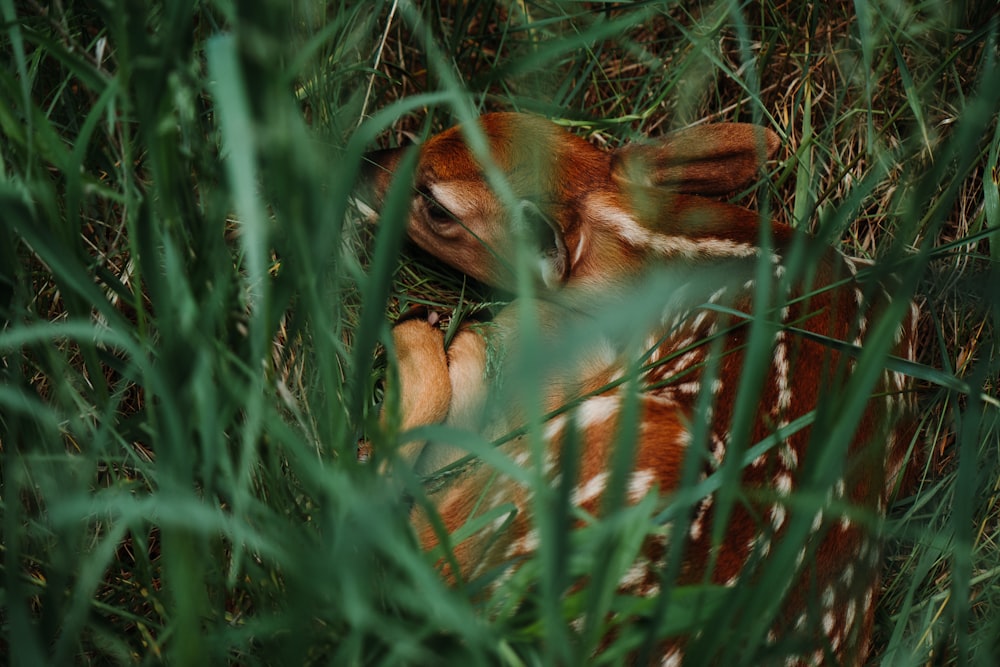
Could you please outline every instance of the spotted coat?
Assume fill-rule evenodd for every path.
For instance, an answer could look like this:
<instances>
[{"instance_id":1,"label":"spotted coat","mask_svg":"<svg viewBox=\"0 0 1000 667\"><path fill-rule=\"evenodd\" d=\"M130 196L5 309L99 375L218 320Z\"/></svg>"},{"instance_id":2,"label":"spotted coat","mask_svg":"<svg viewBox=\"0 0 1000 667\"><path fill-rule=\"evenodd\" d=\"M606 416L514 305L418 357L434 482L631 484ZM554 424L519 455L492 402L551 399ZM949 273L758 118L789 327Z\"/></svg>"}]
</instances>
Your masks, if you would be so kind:
<instances>
[{"instance_id":1,"label":"spotted coat","mask_svg":"<svg viewBox=\"0 0 1000 667\"><path fill-rule=\"evenodd\" d=\"M760 266L769 267L771 309L758 307L757 316L770 318L767 370L758 388L757 412L741 442L751 446L782 430L792 431L748 462L737 476L750 501L732 504L721 545L712 545L718 495L711 492L695 504L688 527L679 585L709 581L726 587L739 583L751 554L767 556L789 528L796 510L789 502L809 468L811 427L789 428L822 412L816 409L847 385L856 370L856 352L892 309L891 279L867 278L868 265L829 249L812 253L809 269L792 282L786 260L799 240L790 228L771 224L769 250L761 249L758 213L708 198L737 188L755 175L764 155L778 148L775 136L747 126L708 126L648 146L629 146L609 155L544 120L513 114L491 114L479 121L497 166L508 178L512 197L539 218L538 283L549 298L509 305L489 324L464 326L446 351L440 330L423 318L407 320L394 329L406 426L443 421L497 438L522 425L528 414L553 415L542 426L544 460L534 461L528 436L511 439L502 449L519 467L537 465L551 484L559 484L568 430L578 438L571 502L587 514L600 515L625 403L638 401L634 464L626 488L627 501L635 503L652 491L666 497L680 486L685 457L692 454L696 419L706 419L700 480L716 472L731 455L734 408L745 362ZM883 516L913 441L911 380L899 372L882 370L830 487L826 504L811 517L812 538L796 555L797 573L768 638L796 632L815 640L785 664L862 664L867 654L879 581L880 542L871 527L834 508L845 505ZM510 285L511 224L533 224L508 209L486 184L485 169L454 128L422 146L408 231L417 244L474 276L500 286ZM459 573L443 562L445 577L474 578L508 563L506 575L539 545L528 485L483 466L472 466L432 498L448 533L503 506L513 509L453 546ZM562 338L645 289L665 289L655 314L627 343L612 333L593 337L573 358L546 368L538 406L524 406L503 390L522 352L522 316L527 310L539 324L539 345L557 345ZM618 585L625 593L658 595L670 531L653 531ZM456 460L461 453L432 443L410 443L402 457L429 470ZM914 359L918 310L912 305L894 332L893 355ZM376 190L383 193L400 154L395 151L374 155ZM440 539L432 521L418 510L412 518L422 544L430 550ZM681 664L685 640L680 638L662 643L661 665ZM640 358L636 396L628 378ZM696 408L707 397L708 412ZM830 345L829 339L857 347Z\"/></svg>"}]
</instances>

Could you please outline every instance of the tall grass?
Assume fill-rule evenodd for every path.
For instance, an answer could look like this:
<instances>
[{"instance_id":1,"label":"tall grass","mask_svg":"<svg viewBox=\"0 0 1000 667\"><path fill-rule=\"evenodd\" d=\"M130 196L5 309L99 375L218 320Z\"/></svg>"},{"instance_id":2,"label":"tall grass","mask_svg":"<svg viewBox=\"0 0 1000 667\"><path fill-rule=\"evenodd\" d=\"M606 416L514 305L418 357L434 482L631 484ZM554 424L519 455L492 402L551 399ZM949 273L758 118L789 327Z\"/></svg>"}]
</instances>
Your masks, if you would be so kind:
<instances>
[{"instance_id":1,"label":"tall grass","mask_svg":"<svg viewBox=\"0 0 1000 667\"><path fill-rule=\"evenodd\" d=\"M536 493L543 547L496 595L477 582L448 587L411 537L403 494L354 456L361 434L379 432L374 399L386 370L387 321L414 302L461 316L503 299L402 247L403 190L391 196L377 230L359 224L349 203L365 150L429 132L487 109L514 108L546 114L606 145L707 119L753 120L782 134L788 153L751 203L903 275L902 295L915 294L925 305L921 366L907 368L922 386L919 489L896 504L886 525L890 548L877 619L876 650L884 664L995 664L1000 654L998 408L1000 304L998 19L990 3L695 3L297 2L1 2L3 66L0 70L0 444L2 497L0 652L10 664L609 664L667 632L706 627L691 649L691 663L760 664L776 656L756 652L774 603L758 590L680 590L646 602L617 595L615 572L637 552L657 503L652 498L570 534L569 487L546 489L540 475L518 471ZM858 396L832 401L816 415L833 444L858 410ZM506 460L474 435L434 431L503 468ZM605 654L593 657L611 612L648 620L621 624ZM684 507L707 488L694 487L660 518L684 530ZM796 551L761 570L762 580L780 587ZM602 326L618 328L629 313L608 313ZM380 442L390 450L399 437L390 426ZM885 349L861 358L881 369ZM580 573L592 575L583 590L571 586ZM745 392L739 410L756 407Z\"/></svg>"}]
</instances>

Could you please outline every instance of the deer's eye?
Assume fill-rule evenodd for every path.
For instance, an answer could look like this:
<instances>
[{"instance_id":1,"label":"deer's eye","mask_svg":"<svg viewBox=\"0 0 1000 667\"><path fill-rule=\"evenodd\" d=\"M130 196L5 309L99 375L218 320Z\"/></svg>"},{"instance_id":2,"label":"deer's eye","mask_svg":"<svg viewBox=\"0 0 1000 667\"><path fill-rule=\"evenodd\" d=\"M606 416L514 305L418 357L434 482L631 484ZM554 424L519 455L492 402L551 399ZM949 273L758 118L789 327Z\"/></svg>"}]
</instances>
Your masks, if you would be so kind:
<instances>
[{"instance_id":1,"label":"deer's eye","mask_svg":"<svg viewBox=\"0 0 1000 667\"><path fill-rule=\"evenodd\" d=\"M445 207L436 200L429 190L421 190L419 194L423 201L423 205L427 215L431 222L442 225L453 224L457 218Z\"/></svg>"}]
</instances>

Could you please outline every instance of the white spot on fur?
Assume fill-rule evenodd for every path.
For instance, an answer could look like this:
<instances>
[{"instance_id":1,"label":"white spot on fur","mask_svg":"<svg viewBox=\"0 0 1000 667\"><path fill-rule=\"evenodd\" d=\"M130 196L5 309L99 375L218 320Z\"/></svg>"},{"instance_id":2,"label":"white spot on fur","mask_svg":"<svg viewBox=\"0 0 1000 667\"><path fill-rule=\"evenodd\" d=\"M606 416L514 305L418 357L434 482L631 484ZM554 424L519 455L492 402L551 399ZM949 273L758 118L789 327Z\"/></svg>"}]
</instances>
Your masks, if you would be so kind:
<instances>
[{"instance_id":1,"label":"white spot on fur","mask_svg":"<svg viewBox=\"0 0 1000 667\"><path fill-rule=\"evenodd\" d=\"M822 604L825 609L833 609L836 599L835 591L832 585L828 585L824 590L822 597Z\"/></svg>"},{"instance_id":2,"label":"white spot on fur","mask_svg":"<svg viewBox=\"0 0 1000 667\"><path fill-rule=\"evenodd\" d=\"M762 557L767 557L770 553L772 542L770 539L763 539L762 543L761 552Z\"/></svg>"},{"instance_id":3,"label":"white spot on fur","mask_svg":"<svg viewBox=\"0 0 1000 667\"><path fill-rule=\"evenodd\" d=\"M547 450L543 459L543 474L546 476L550 475L552 471L556 468L557 462L553 450Z\"/></svg>"},{"instance_id":4,"label":"white spot on fur","mask_svg":"<svg viewBox=\"0 0 1000 667\"><path fill-rule=\"evenodd\" d=\"M490 500L489 508L494 508L499 506L507 500L507 494L505 490L502 489L495 492L492 496Z\"/></svg>"},{"instance_id":5,"label":"white spot on fur","mask_svg":"<svg viewBox=\"0 0 1000 667\"><path fill-rule=\"evenodd\" d=\"M700 503L696 515L692 521L689 531L692 541L698 541L701 537L703 531L705 516L712 504L712 500L713 496L708 495Z\"/></svg>"},{"instance_id":6,"label":"white spot on fur","mask_svg":"<svg viewBox=\"0 0 1000 667\"><path fill-rule=\"evenodd\" d=\"M586 428L592 425L606 422L613 418L619 411L621 403L619 395L601 395L586 400L579 408L577 412L577 418L581 428Z\"/></svg>"},{"instance_id":7,"label":"white spot on fur","mask_svg":"<svg viewBox=\"0 0 1000 667\"><path fill-rule=\"evenodd\" d=\"M578 486L573 492L571 497L573 505L581 505L590 501L602 494L605 490L608 476L608 472L602 472L595 475L585 482L582 486Z\"/></svg>"},{"instance_id":8,"label":"white spot on fur","mask_svg":"<svg viewBox=\"0 0 1000 667\"><path fill-rule=\"evenodd\" d=\"M778 342L775 348L774 353L775 379L778 392L778 396L776 409L771 412L776 416L785 414L791 405L792 395L789 379L789 363L787 355L787 346L785 340L784 332L779 332L778 337Z\"/></svg>"},{"instance_id":9,"label":"white spot on fur","mask_svg":"<svg viewBox=\"0 0 1000 667\"><path fill-rule=\"evenodd\" d=\"M566 424L566 419L565 415L560 415L548 421L543 428L543 436L546 441L550 442L558 438L562 433Z\"/></svg>"},{"instance_id":10,"label":"white spot on fur","mask_svg":"<svg viewBox=\"0 0 1000 667\"><path fill-rule=\"evenodd\" d=\"M882 556L880 548L873 548L870 553L869 562L874 568L878 568L880 565Z\"/></svg>"},{"instance_id":11,"label":"white spot on fur","mask_svg":"<svg viewBox=\"0 0 1000 667\"><path fill-rule=\"evenodd\" d=\"M513 509L512 511L502 514L495 519L491 523L491 529L494 533L498 531L517 513Z\"/></svg>"},{"instance_id":12,"label":"white spot on fur","mask_svg":"<svg viewBox=\"0 0 1000 667\"><path fill-rule=\"evenodd\" d=\"M680 350L688 347L697 342L696 338L693 336L687 336L679 340L675 341L671 339L667 341L669 348L673 350Z\"/></svg>"},{"instance_id":13,"label":"white spot on fur","mask_svg":"<svg viewBox=\"0 0 1000 667\"><path fill-rule=\"evenodd\" d=\"M640 225L629 215L620 208L598 201L595 197L591 197L586 203L589 209L589 213L605 222L608 227L613 228L618 236L635 246L650 246L651 232Z\"/></svg>"},{"instance_id":14,"label":"white spot on fur","mask_svg":"<svg viewBox=\"0 0 1000 667\"><path fill-rule=\"evenodd\" d=\"M510 579L513 575L515 568L508 566L490 583L489 587L490 593L495 593L503 587Z\"/></svg>"},{"instance_id":15,"label":"white spot on fur","mask_svg":"<svg viewBox=\"0 0 1000 667\"><path fill-rule=\"evenodd\" d=\"M708 299L708 303L718 303L726 291L727 287L721 287L710 295Z\"/></svg>"},{"instance_id":16,"label":"white spot on fur","mask_svg":"<svg viewBox=\"0 0 1000 667\"><path fill-rule=\"evenodd\" d=\"M689 530L689 534L692 541L698 541L701 537L703 529L703 522L700 516L694 519L691 524Z\"/></svg>"},{"instance_id":17,"label":"white spot on fur","mask_svg":"<svg viewBox=\"0 0 1000 667\"><path fill-rule=\"evenodd\" d=\"M723 238L703 238L694 239L683 236L675 236L655 235L647 245L662 254L690 258L719 257L736 257L745 258L756 257L760 250L751 244L737 242Z\"/></svg>"},{"instance_id":18,"label":"white spot on fur","mask_svg":"<svg viewBox=\"0 0 1000 667\"><path fill-rule=\"evenodd\" d=\"M776 504L771 506L771 520L772 526L775 532L779 531L785 523L787 516L787 512L783 506Z\"/></svg>"},{"instance_id":19,"label":"white spot on fur","mask_svg":"<svg viewBox=\"0 0 1000 667\"><path fill-rule=\"evenodd\" d=\"M717 433L713 432L711 435L711 450L710 452L712 459L710 463L713 469L718 469L721 465L725 456L727 448L726 435L721 436Z\"/></svg>"},{"instance_id":20,"label":"white spot on fur","mask_svg":"<svg viewBox=\"0 0 1000 667\"><path fill-rule=\"evenodd\" d=\"M781 446L779 450L779 456L785 469L790 471L796 469L799 463L797 451L790 445L786 443Z\"/></svg>"},{"instance_id":21,"label":"white spot on fur","mask_svg":"<svg viewBox=\"0 0 1000 667\"><path fill-rule=\"evenodd\" d=\"M648 573L649 564L648 560L644 558L640 558L635 561L621 578L618 583L619 587L629 589L637 586L642 583Z\"/></svg>"},{"instance_id":22,"label":"white spot on fur","mask_svg":"<svg viewBox=\"0 0 1000 667\"><path fill-rule=\"evenodd\" d=\"M679 384L675 387L676 391L682 394L689 395L697 395L700 391L701 384L697 381L688 382Z\"/></svg>"},{"instance_id":23,"label":"white spot on fur","mask_svg":"<svg viewBox=\"0 0 1000 667\"><path fill-rule=\"evenodd\" d=\"M891 374L893 378L894 384L898 391L902 391L906 388L907 380L907 376L904 374L899 372L893 371Z\"/></svg>"},{"instance_id":24,"label":"white spot on fur","mask_svg":"<svg viewBox=\"0 0 1000 667\"><path fill-rule=\"evenodd\" d=\"M682 665L683 653L677 648L675 647L670 649L662 659L660 663L661 667L681 667Z\"/></svg>"},{"instance_id":25,"label":"white spot on fur","mask_svg":"<svg viewBox=\"0 0 1000 667\"><path fill-rule=\"evenodd\" d=\"M633 473L630 477L628 485L628 497L631 502L635 503L642 499L649 491L655 482L657 477L655 471L647 469Z\"/></svg>"},{"instance_id":26,"label":"white spot on fur","mask_svg":"<svg viewBox=\"0 0 1000 667\"><path fill-rule=\"evenodd\" d=\"M673 362L672 367L677 372L686 370L701 362L703 355L703 351L699 349L693 349L681 356Z\"/></svg>"},{"instance_id":27,"label":"white spot on fur","mask_svg":"<svg viewBox=\"0 0 1000 667\"><path fill-rule=\"evenodd\" d=\"M707 310L701 310L696 316L692 322L691 327L696 330L700 329L704 323L711 313Z\"/></svg>"},{"instance_id":28,"label":"white spot on fur","mask_svg":"<svg viewBox=\"0 0 1000 667\"><path fill-rule=\"evenodd\" d=\"M834 616L832 612L827 612L822 619L822 624L824 633L828 638L832 633L834 625Z\"/></svg>"},{"instance_id":29,"label":"white spot on fur","mask_svg":"<svg viewBox=\"0 0 1000 667\"><path fill-rule=\"evenodd\" d=\"M539 542L539 537L537 529L531 529L521 538L515 541L510 545L505 553L506 557L510 557L520 554L532 553L537 549Z\"/></svg>"},{"instance_id":30,"label":"white spot on fur","mask_svg":"<svg viewBox=\"0 0 1000 667\"><path fill-rule=\"evenodd\" d=\"M785 496L789 495L792 491L793 481L791 475L787 472L783 472L775 476L775 487L779 494Z\"/></svg>"}]
</instances>

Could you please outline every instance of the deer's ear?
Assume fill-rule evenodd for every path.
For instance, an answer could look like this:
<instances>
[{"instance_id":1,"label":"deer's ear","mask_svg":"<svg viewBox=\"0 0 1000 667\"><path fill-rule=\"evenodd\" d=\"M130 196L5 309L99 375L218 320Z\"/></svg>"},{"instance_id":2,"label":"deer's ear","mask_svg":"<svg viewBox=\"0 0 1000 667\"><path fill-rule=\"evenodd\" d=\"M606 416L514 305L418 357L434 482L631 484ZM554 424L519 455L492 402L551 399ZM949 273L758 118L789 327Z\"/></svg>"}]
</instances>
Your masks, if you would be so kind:
<instances>
[{"instance_id":1,"label":"deer's ear","mask_svg":"<svg viewBox=\"0 0 1000 667\"><path fill-rule=\"evenodd\" d=\"M666 188L679 193L718 196L730 193L752 182L759 174L765 162L776 153L780 145L780 138L770 129L750 124L732 123L719 123L682 130L666 137L658 143L627 145L612 153L611 176L621 186L632 187L637 186Z\"/></svg>"},{"instance_id":2,"label":"deer's ear","mask_svg":"<svg viewBox=\"0 0 1000 667\"><path fill-rule=\"evenodd\" d=\"M364 154L361 172L359 194L366 205L373 207L377 207L381 205L397 168L406 152L411 149L407 146L396 148L378 150Z\"/></svg>"},{"instance_id":3,"label":"deer's ear","mask_svg":"<svg viewBox=\"0 0 1000 667\"><path fill-rule=\"evenodd\" d=\"M533 202L525 200L520 203L520 218L524 225L523 234L533 252L537 253L536 259L540 281L548 288L556 288L562 286L569 277L570 264L563 231L557 222L548 216Z\"/></svg>"}]
</instances>

